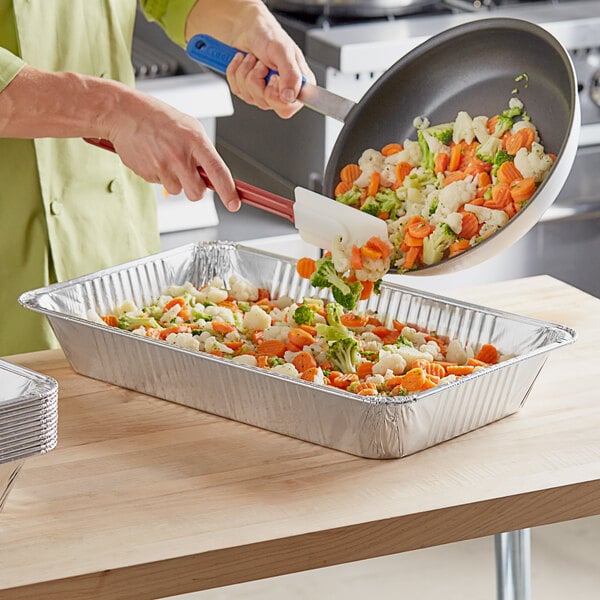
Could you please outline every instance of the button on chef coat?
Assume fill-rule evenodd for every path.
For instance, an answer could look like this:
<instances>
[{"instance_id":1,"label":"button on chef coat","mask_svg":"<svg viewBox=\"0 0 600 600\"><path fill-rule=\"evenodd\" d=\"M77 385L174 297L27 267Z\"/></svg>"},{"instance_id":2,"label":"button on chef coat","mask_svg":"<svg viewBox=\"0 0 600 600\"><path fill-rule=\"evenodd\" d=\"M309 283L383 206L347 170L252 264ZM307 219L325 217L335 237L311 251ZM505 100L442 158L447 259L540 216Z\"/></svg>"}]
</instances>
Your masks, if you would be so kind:
<instances>
[{"instance_id":1,"label":"button on chef coat","mask_svg":"<svg viewBox=\"0 0 600 600\"><path fill-rule=\"evenodd\" d=\"M0 356L46 348L56 344L44 318L19 306L17 300L20 293L58 281L65 280L153 253L159 249L155 196L152 187L124 166L117 155L89 145L81 139L44 139L33 140L0 139ZM133 86L134 77L130 54L136 7L136 0L0 0L0 93L25 63L47 71L70 71L111 78ZM148 0L140 3L147 17L159 22L176 43L184 44L185 19L195 0Z\"/></svg>"}]
</instances>

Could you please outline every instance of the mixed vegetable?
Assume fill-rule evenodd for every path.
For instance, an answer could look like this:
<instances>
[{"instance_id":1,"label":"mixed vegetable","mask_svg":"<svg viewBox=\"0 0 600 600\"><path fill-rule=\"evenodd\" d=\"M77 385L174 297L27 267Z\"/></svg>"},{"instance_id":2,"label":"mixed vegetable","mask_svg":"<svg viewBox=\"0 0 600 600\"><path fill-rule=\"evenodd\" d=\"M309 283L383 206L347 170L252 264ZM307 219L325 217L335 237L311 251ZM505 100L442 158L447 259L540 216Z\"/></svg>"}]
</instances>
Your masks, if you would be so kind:
<instances>
[{"instance_id":1,"label":"mixed vegetable","mask_svg":"<svg viewBox=\"0 0 600 600\"><path fill-rule=\"evenodd\" d=\"M386 325L383 317L371 311L360 313L345 310L341 302L308 296L298 303L288 297L272 299L267 290L259 288L238 275L231 275L227 288L219 277L199 289L188 282L181 286L171 286L147 306L139 307L127 300L110 314L100 316L91 311L87 317L99 323L129 331L134 335L152 338L190 350L208 353L238 363L364 395L400 396L420 392L482 369L505 359L492 344L484 344L478 348L395 320ZM325 259L317 268L318 277L332 278L332 271ZM350 294L356 293L350 283Z\"/></svg>"},{"instance_id":2,"label":"mixed vegetable","mask_svg":"<svg viewBox=\"0 0 600 600\"><path fill-rule=\"evenodd\" d=\"M417 139L390 143L380 150L366 149L356 163L343 166L335 192L335 200L387 221L389 242L373 239L362 247L349 246L340 238L333 242L331 256L325 259L333 264L337 277L329 276L324 279L317 275L322 263L312 273L306 266L299 273L310 278L313 285L331 288L333 292L347 297L346 287L355 282L353 296L367 298L376 287L375 283L392 267L402 273L428 266L455 256L476 245L500 229L527 204L550 169L556 157L545 152L535 127L519 99L512 97L507 109L496 115L471 117L466 111L459 112L453 122L431 126L427 119L416 118ZM348 301L343 305L350 310L355 306Z\"/></svg>"}]
</instances>

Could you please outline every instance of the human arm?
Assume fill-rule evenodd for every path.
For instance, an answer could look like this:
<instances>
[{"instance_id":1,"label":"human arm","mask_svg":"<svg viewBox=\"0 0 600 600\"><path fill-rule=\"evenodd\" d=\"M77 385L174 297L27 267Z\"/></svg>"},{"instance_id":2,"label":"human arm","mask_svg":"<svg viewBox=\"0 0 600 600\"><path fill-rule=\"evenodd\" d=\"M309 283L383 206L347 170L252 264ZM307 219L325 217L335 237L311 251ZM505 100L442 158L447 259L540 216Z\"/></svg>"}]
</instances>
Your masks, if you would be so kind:
<instances>
[{"instance_id":1,"label":"human arm","mask_svg":"<svg viewBox=\"0 0 600 600\"><path fill-rule=\"evenodd\" d=\"M232 92L247 102L263 109L272 109L282 118L289 118L303 106L296 99L301 86L302 74L313 84L315 79L301 51L283 29L261 0L195 0L185 0L178 2L171 0L141 0L140 3L147 17L156 20L176 42L182 45L194 35L202 33L210 35L229 45L248 53L245 58L241 53L234 58L227 71L227 78ZM281 75L271 77L269 85L264 82L269 69L277 70Z\"/></svg>"},{"instance_id":2,"label":"human arm","mask_svg":"<svg viewBox=\"0 0 600 600\"><path fill-rule=\"evenodd\" d=\"M111 80L72 73L56 73L43 71L33 68L0 47L0 137L25 138L58 137L96 137L110 140L126 166L148 181L160 183L172 194L177 194L183 189L190 200L197 200L204 194L205 186L196 169L197 165L203 166L224 204L231 210L239 209L239 199L230 173L197 120L148 95L134 90L123 84Z\"/></svg>"}]
</instances>

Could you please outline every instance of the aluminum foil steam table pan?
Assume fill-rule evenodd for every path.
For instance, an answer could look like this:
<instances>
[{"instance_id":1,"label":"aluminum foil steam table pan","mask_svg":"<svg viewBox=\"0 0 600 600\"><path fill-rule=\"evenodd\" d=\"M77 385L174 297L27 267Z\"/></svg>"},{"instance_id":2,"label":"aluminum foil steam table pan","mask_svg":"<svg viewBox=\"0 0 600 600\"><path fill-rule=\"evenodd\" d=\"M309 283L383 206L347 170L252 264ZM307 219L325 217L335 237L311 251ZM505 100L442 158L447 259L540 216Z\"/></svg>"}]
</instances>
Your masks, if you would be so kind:
<instances>
[{"instance_id":1,"label":"aluminum foil steam table pan","mask_svg":"<svg viewBox=\"0 0 600 600\"><path fill-rule=\"evenodd\" d=\"M297 300L320 292L297 276L293 259L229 243L212 242L191 244L70 281L25 293L20 300L24 306L47 316L73 369L81 374L201 410L356 455L371 458L397 458L419 451L514 413L523 405L550 351L575 341L574 331L558 325L456 301L386 283L381 286L381 294L363 302L359 309L369 308L391 319L414 324L475 346L490 342L511 358L482 371L414 395L401 397L363 396L231 362L223 358L188 350L89 321L84 317L90 309L104 315L128 299L145 306L169 285L180 285L188 281L199 287L219 275L226 283L233 272L270 291L273 298L288 295Z\"/></svg>"},{"instance_id":2,"label":"aluminum foil steam table pan","mask_svg":"<svg viewBox=\"0 0 600 600\"><path fill-rule=\"evenodd\" d=\"M26 458L47 452L55 447L57 442L58 398L58 386L55 380L25 368L0 360L0 510Z\"/></svg>"}]
</instances>

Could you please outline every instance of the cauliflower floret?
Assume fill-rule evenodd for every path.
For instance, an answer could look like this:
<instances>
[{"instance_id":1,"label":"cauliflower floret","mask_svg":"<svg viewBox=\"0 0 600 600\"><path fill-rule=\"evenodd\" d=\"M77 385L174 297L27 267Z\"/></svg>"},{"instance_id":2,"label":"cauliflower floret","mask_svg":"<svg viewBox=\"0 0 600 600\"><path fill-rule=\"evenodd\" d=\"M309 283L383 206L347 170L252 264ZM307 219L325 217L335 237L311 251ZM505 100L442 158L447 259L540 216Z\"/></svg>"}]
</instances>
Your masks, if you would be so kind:
<instances>
[{"instance_id":1,"label":"cauliflower floret","mask_svg":"<svg viewBox=\"0 0 600 600\"><path fill-rule=\"evenodd\" d=\"M271 325L271 319L270 315L257 305L253 305L247 313L245 313L243 320L243 328L248 331L264 330Z\"/></svg>"},{"instance_id":2,"label":"cauliflower floret","mask_svg":"<svg viewBox=\"0 0 600 600\"><path fill-rule=\"evenodd\" d=\"M524 106L522 101L519 98L515 97L511 97L509 101L509 108L516 108L523 109Z\"/></svg>"},{"instance_id":3,"label":"cauliflower floret","mask_svg":"<svg viewBox=\"0 0 600 600\"><path fill-rule=\"evenodd\" d=\"M166 336L166 341L177 346L185 349L198 351L200 348L200 343L198 339L190 333L172 333Z\"/></svg>"},{"instance_id":4,"label":"cauliflower floret","mask_svg":"<svg viewBox=\"0 0 600 600\"><path fill-rule=\"evenodd\" d=\"M245 355L240 355L232 358L232 362L246 365L256 367L257 365L257 361L255 356L247 354L243 354Z\"/></svg>"},{"instance_id":5,"label":"cauliflower floret","mask_svg":"<svg viewBox=\"0 0 600 600\"><path fill-rule=\"evenodd\" d=\"M462 213L454 212L449 214L446 218L445 223L458 235L462 228Z\"/></svg>"},{"instance_id":6,"label":"cauliflower floret","mask_svg":"<svg viewBox=\"0 0 600 600\"><path fill-rule=\"evenodd\" d=\"M373 383L378 388L376 389L381 389L383 386L385 382L384 376L381 374L375 374L365 378L366 383Z\"/></svg>"},{"instance_id":7,"label":"cauliflower floret","mask_svg":"<svg viewBox=\"0 0 600 600\"><path fill-rule=\"evenodd\" d=\"M484 116L478 116L473 119L473 129L475 136L482 145L490 136L487 126L488 117Z\"/></svg>"},{"instance_id":8,"label":"cauliflower floret","mask_svg":"<svg viewBox=\"0 0 600 600\"><path fill-rule=\"evenodd\" d=\"M369 280L375 282L384 276L389 270L391 262L391 255L385 259L381 258L377 259L369 258L363 256L362 263L363 268L355 271L356 276L360 281Z\"/></svg>"},{"instance_id":9,"label":"cauliflower floret","mask_svg":"<svg viewBox=\"0 0 600 600\"><path fill-rule=\"evenodd\" d=\"M288 342L288 333L290 332L290 328L286 326L278 325L269 326L264 329L264 340L279 340L284 342Z\"/></svg>"},{"instance_id":10,"label":"cauliflower floret","mask_svg":"<svg viewBox=\"0 0 600 600\"><path fill-rule=\"evenodd\" d=\"M433 361L433 355L427 352L422 352L414 347L404 345L394 346L390 346L386 345L382 351L390 351L395 354L399 354L404 359L406 367L408 369L412 368L415 361L422 359L426 360L430 362Z\"/></svg>"},{"instance_id":11,"label":"cauliflower floret","mask_svg":"<svg viewBox=\"0 0 600 600\"><path fill-rule=\"evenodd\" d=\"M545 175L552 165L552 160L550 156L544 153L543 147L538 142L533 142L530 153L526 148L521 148L517 153L514 159L515 166L523 176L524 178L533 177L536 183L542 181Z\"/></svg>"},{"instance_id":12,"label":"cauliflower floret","mask_svg":"<svg viewBox=\"0 0 600 600\"><path fill-rule=\"evenodd\" d=\"M286 308L292 308L295 310L297 307L292 298L284 295L277 299L272 302L278 308L282 310Z\"/></svg>"},{"instance_id":13,"label":"cauliflower floret","mask_svg":"<svg viewBox=\"0 0 600 600\"><path fill-rule=\"evenodd\" d=\"M176 318L179 313L183 307L178 304L176 304L168 310L160 317L159 322L164 325L170 323L172 319Z\"/></svg>"},{"instance_id":14,"label":"cauliflower floret","mask_svg":"<svg viewBox=\"0 0 600 600\"><path fill-rule=\"evenodd\" d=\"M235 320L233 312L229 308L225 307L217 306L205 306L204 309L205 314L212 316L213 318L217 318L222 320L227 323L231 324L235 324Z\"/></svg>"},{"instance_id":15,"label":"cauliflower floret","mask_svg":"<svg viewBox=\"0 0 600 600\"><path fill-rule=\"evenodd\" d=\"M298 378L300 375L296 368L293 364L285 363L281 365L276 365L271 368L271 371L279 374Z\"/></svg>"},{"instance_id":16,"label":"cauliflower floret","mask_svg":"<svg viewBox=\"0 0 600 600\"><path fill-rule=\"evenodd\" d=\"M422 134L426 141L429 148L433 154L443 153L448 154L450 153L450 148L444 144L436 137L426 131L423 131Z\"/></svg>"},{"instance_id":17,"label":"cauliflower floret","mask_svg":"<svg viewBox=\"0 0 600 600\"><path fill-rule=\"evenodd\" d=\"M381 172L384 166L385 157L379 151L372 149L366 149L362 154L358 161L358 164L362 172L360 176L354 181L355 185L363 188L368 186L373 172Z\"/></svg>"},{"instance_id":18,"label":"cauliflower floret","mask_svg":"<svg viewBox=\"0 0 600 600\"><path fill-rule=\"evenodd\" d=\"M203 303L207 302L211 302L217 304L224 301L229 295L228 291L220 287L214 287L210 285L206 287L204 287L195 294L196 300Z\"/></svg>"},{"instance_id":19,"label":"cauliflower floret","mask_svg":"<svg viewBox=\"0 0 600 600\"><path fill-rule=\"evenodd\" d=\"M338 273L344 273L350 269L350 262L351 248L343 243L341 236L336 236L333 241L331 249L332 254L331 257L335 268Z\"/></svg>"},{"instance_id":20,"label":"cauliflower floret","mask_svg":"<svg viewBox=\"0 0 600 600\"><path fill-rule=\"evenodd\" d=\"M420 164L422 156L420 147L417 141L406 139L403 145L403 150L387 157L385 157L384 164L394 166L401 162L406 162L414 167L418 167Z\"/></svg>"},{"instance_id":21,"label":"cauliflower floret","mask_svg":"<svg viewBox=\"0 0 600 600\"><path fill-rule=\"evenodd\" d=\"M439 380L438 385L442 385L443 384L452 382L457 380L457 376L453 374L444 377Z\"/></svg>"},{"instance_id":22,"label":"cauliflower floret","mask_svg":"<svg viewBox=\"0 0 600 600\"><path fill-rule=\"evenodd\" d=\"M458 211L462 205L475 197L477 185L472 176L468 176L464 179L451 183L439 191L439 199L437 208L431 219L431 223L436 225L442 222L446 222L449 215Z\"/></svg>"},{"instance_id":23,"label":"cauliflower floret","mask_svg":"<svg viewBox=\"0 0 600 600\"><path fill-rule=\"evenodd\" d=\"M132 333L136 335L141 335L139 336L145 337L146 335L146 328L143 326L141 326L136 329L132 330Z\"/></svg>"},{"instance_id":24,"label":"cauliflower floret","mask_svg":"<svg viewBox=\"0 0 600 600\"><path fill-rule=\"evenodd\" d=\"M247 302L250 301L254 301L258 299L258 288L249 281L241 276L236 274L232 274L229 279L230 290L229 293L232 297L239 301Z\"/></svg>"},{"instance_id":25,"label":"cauliflower floret","mask_svg":"<svg viewBox=\"0 0 600 600\"><path fill-rule=\"evenodd\" d=\"M407 365L406 361L402 355L390 352L385 350L380 350L379 359L374 365L372 371L374 375L379 375L384 376L388 370L391 370L394 374L399 375L403 373Z\"/></svg>"},{"instance_id":26,"label":"cauliflower floret","mask_svg":"<svg viewBox=\"0 0 600 600\"><path fill-rule=\"evenodd\" d=\"M479 237L484 237L494 232L507 223L509 218L505 211L502 210L492 209L482 206L478 206L465 203L464 210L474 213L478 220L482 225L479 232Z\"/></svg>"},{"instance_id":27,"label":"cauliflower floret","mask_svg":"<svg viewBox=\"0 0 600 600\"><path fill-rule=\"evenodd\" d=\"M205 352L222 352L225 354L233 354L233 350L224 344L218 341L216 337L210 336L205 340L204 347ZM182 335L181 333L176 335Z\"/></svg>"},{"instance_id":28,"label":"cauliflower floret","mask_svg":"<svg viewBox=\"0 0 600 600\"><path fill-rule=\"evenodd\" d=\"M450 362L454 362L460 365L465 365L468 359L468 355L466 347L459 340L455 339L448 344L446 351L446 359Z\"/></svg>"},{"instance_id":29,"label":"cauliflower floret","mask_svg":"<svg viewBox=\"0 0 600 600\"><path fill-rule=\"evenodd\" d=\"M452 138L455 144L464 140L468 144L472 143L475 136L473 125L473 120L467 112L463 111L459 111L455 120L453 130L453 134Z\"/></svg>"},{"instance_id":30,"label":"cauliflower floret","mask_svg":"<svg viewBox=\"0 0 600 600\"><path fill-rule=\"evenodd\" d=\"M362 349L366 351L378 351L381 347L381 338L375 334L370 331L364 331L360 336Z\"/></svg>"},{"instance_id":31,"label":"cauliflower floret","mask_svg":"<svg viewBox=\"0 0 600 600\"><path fill-rule=\"evenodd\" d=\"M407 340L413 343L414 346L418 346L422 345L426 343L426 334L418 331L414 328L409 326L404 326L401 331L401 335Z\"/></svg>"},{"instance_id":32,"label":"cauliflower floret","mask_svg":"<svg viewBox=\"0 0 600 600\"><path fill-rule=\"evenodd\" d=\"M434 360L439 360L443 361L444 357L439 346L435 341L432 340L418 347L419 351L425 353L432 355Z\"/></svg>"},{"instance_id":33,"label":"cauliflower floret","mask_svg":"<svg viewBox=\"0 0 600 600\"><path fill-rule=\"evenodd\" d=\"M182 296L187 293L194 296L200 291L190 282L186 281L183 286L170 286L165 289L164 293L173 297Z\"/></svg>"},{"instance_id":34,"label":"cauliflower floret","mask_svg":"<svg viewBox=\"0 0 600 600\"><path fill-rule=\"evenodd\" d=\"M119 317L126 313L137 313L139 310L135 303L130 300L127 300L115 308L113 312L115 316Z\"/></svg>"},{"instance_id":35,"label":"cauliflower floret","mask_svg":"<svg viewBox=\"0 0 600 600\"><path fill-rule=\"evenodd\" d=\"M381 172L381 185L384 187L392 187L396 182L396 173L395 166L386 162Z\"/></svg>"}]
</instances>

